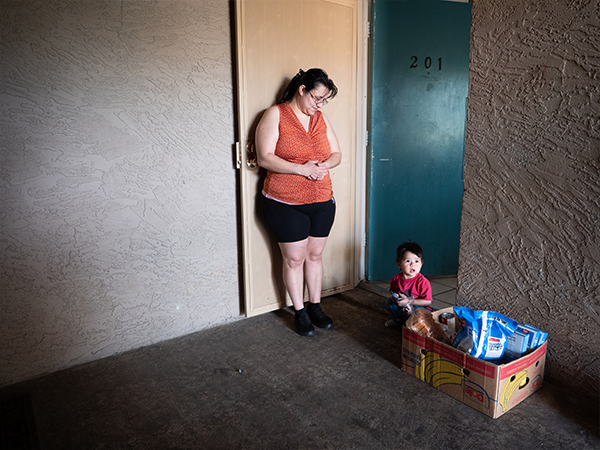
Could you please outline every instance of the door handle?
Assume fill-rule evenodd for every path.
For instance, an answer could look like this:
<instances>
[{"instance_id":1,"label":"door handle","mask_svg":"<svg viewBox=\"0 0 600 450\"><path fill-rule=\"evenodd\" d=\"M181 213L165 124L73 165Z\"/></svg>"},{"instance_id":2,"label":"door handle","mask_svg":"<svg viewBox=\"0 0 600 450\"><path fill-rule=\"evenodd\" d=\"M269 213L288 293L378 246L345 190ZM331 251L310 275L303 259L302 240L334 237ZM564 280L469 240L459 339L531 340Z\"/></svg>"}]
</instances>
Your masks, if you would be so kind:
<instances>
[{"instance_id":1,"label":"door handle","mask_svg":"<svg viewBox=\"0 0 600 450\"><path fill-rule=\"evenodd\" d=\"M248 141L247 145L246 146L246 163L249 168L254 169L258 167L256 149L255 150L255 145L253 141Z\"/></svg>"}]
</instances>

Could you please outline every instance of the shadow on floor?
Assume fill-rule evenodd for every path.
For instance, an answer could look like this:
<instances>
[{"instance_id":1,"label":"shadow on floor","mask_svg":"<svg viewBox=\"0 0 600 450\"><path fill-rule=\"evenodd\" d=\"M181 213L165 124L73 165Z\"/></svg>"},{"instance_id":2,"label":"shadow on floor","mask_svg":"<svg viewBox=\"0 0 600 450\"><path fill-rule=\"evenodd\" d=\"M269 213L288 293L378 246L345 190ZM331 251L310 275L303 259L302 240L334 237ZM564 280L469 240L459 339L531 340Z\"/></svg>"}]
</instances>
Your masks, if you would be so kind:
<instances>
[{"instance_id":1,"label":"shadow on floor","mask_svg":"<svg viewBox=\"0 0 600 450\"><path fill-rule=\"evenodd\" d=\"M21 394L29 394L41 449L156 449L533 449L599 449L597 399L581 399L546 382L540 390L498 419L492 419L453 399L401 370L401 329L386 329L383 324L387 318L380 295L358 288L323 299L323 308L335 321L334 330L318 330L313 338L300 337L294 330L292 310L286 309L235 322L51 374L1 389L0 399L5 400Z\"/></svg>"}]
</instances>

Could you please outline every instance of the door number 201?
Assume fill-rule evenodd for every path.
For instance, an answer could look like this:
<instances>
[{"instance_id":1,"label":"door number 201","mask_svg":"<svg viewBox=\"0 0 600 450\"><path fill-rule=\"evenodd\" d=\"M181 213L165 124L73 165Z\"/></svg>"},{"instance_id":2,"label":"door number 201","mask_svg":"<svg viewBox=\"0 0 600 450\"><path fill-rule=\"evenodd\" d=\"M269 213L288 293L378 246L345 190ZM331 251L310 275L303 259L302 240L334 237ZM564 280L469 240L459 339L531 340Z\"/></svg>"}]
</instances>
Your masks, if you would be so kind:
<instances>
[{"instance_id":1,"label":"door number 201","mask_svg":"<svg viewBox=\"0 0 600 450\"><path fill-rule=\"evenodd\" d=\"M434 63L431 57L426 57L423 62L423 64L426 69L430 69ZM414 69L419 67L419 60L417 56L412 56L411 58L412 64L410 65L410 69ZM438 70L442 70L442 59L441 57L437 59L437 63Z\"/></svg>"}]
</instances>

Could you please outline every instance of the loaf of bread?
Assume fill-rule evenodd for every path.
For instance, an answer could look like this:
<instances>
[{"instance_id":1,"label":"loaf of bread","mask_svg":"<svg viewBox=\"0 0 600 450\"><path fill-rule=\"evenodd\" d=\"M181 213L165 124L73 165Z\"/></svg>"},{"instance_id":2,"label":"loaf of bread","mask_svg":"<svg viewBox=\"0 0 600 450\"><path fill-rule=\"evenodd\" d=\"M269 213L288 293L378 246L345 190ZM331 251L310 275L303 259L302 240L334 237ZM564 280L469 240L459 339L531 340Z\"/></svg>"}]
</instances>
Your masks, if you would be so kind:
<instances>
[{"instance_id":1,"label":"loaf of bread","mask_svg":"<svg viewBox=\"0 0 600 450\"><path fill-rule=\"evenodd\" d=\"M442 338L444 334L442 325L434 320L431 312L424 308L417 308L409 318L406 323L406 326L413 331L423 336L432 338L438 340Z\"/></svg>"}]
</instances>

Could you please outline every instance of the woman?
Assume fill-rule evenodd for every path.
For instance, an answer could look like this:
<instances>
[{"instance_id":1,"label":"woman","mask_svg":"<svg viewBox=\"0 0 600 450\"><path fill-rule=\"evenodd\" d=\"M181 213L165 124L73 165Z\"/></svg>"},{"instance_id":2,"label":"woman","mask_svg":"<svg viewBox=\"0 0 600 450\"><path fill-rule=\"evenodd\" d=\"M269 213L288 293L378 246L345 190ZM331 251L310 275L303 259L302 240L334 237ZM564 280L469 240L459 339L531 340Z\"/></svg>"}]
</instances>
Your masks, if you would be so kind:
<instances>
[{"instance_id":1,"label":"woman","mask_svg":"<svg viewBox=\"0 0 600 450\"><path fill-rule=\"evenodd\" d=\"M322 284L322 254L335 217L335 204L329 171L341 163L341 153L338 141L330 123L319 109L337 94L337 87L322 69L311 69L306 72L301 70L290 82L281 99L267 110L257 126L256 141L258 164L268 170L263 189L263 210L266 222L276 237L283 256L283 279L295 309L295 325L299 335L312 337L315 333L313 325L327 329L332 328L333 322L322 310L320 305ZM308 288L309 302L305 309L303 292L305 282Z\"/></svg>"}]
</instances>

